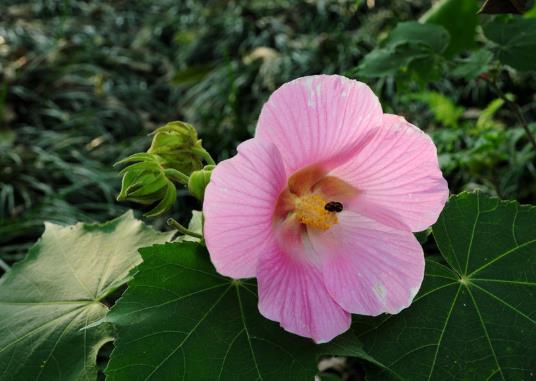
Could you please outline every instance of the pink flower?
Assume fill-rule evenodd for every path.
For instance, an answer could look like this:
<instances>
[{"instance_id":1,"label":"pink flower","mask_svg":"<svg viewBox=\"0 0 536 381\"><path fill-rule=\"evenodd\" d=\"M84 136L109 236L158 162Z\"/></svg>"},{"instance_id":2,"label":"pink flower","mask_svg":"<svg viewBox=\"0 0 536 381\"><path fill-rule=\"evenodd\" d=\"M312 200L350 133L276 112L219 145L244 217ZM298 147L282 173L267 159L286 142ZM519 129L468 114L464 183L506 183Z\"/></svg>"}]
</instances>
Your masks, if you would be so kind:
<instances>
[{"instance_id":1,"label":"pink flower","mask_svg":"<svg viewBox=\"0 0 536 381\"><path fill-rule=\"evenodd\" d=\"M260 312L266 317L279 323L287 331L313 339L317 343L326 342L350 328L351 313L366 315L395 314L410 305L423 280L424 260L422 248L412 233L424 230L435 222L448 197L448 186L439 169L435 145L428 136L401 117L384 113L377 98L366 84L335 75L320 75L300 78L286 84L274 92L261 111L255 137L239 145L236 156L217 165L206 191L204 204L206 244L218 273L234 278L257 277Z\"/></svg>"}]
</instances>

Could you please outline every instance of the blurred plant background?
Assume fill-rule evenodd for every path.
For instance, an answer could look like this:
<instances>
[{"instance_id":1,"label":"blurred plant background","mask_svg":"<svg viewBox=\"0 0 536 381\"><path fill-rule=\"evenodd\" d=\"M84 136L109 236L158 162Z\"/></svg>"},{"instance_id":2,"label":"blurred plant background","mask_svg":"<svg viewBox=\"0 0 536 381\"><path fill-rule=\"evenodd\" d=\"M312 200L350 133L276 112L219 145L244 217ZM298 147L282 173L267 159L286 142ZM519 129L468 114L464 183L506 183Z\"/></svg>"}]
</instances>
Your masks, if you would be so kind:
<instances>
[{"instance_id":1,"label":"blurred plant background","mask_svg":"<svg viewBox=\"0 0 536 381\"><path fill-rule=\"evenodd\" d=\"M486 25L512 16L476 16L482 1L441 1L442 9L425 0L272 0L199 1L195 0L87 0L1 0L0 13L0 264L5 267L18 259L42 232L44 222L104 221L136 205L120 204L115 200L121 184L114 162L149 147L148 133L171 120L183 120L195 125L206 149L219 160L232 156L238 143L252 136L262 103L281 84L299 76L321 73L339 73L365 81L376 90L386 111L398 113L429 133L437 144L441 164L453 193L477 187L490 194L532 203L536 200L535 151L509 103L514 100L527 121L536 121L536 74L528 68L516 67L515 54L531 62L536 36L529 34L506 49L486 31ZM401 22L419 20L433 26L420 35ZM193 197L181 199L170 215L179 216L186 205L201 208ZM535 16L534 8L523 16L525 21ZM492 89L495 85L502 90L503 97ZM527 127L536 133L536 123ZM497 23L489 29L503 27Z\"/></svg>"}]
</instances>

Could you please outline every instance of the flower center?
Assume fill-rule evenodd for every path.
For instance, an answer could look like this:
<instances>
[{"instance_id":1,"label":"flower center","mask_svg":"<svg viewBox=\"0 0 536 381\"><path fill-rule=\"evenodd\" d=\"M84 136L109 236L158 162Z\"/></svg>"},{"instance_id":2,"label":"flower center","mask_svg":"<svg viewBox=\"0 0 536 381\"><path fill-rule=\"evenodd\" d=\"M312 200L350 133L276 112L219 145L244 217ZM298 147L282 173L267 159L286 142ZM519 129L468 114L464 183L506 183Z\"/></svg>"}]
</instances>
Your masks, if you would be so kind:
<instances>
[{"instance_id":1,"label":"flower center","mask_svg":"<svg viewBox=\"0 0 536 381\"><path fill-rule=\"evenodd\" d=\"M308 194L295 198L295 206L294 210L297 220L301 223L313 228L325 231L327 230L333 225L338 223L338 219L335 211L331 211L325 206L330 204L318 194Z\"/></svg>"}]
</instances>

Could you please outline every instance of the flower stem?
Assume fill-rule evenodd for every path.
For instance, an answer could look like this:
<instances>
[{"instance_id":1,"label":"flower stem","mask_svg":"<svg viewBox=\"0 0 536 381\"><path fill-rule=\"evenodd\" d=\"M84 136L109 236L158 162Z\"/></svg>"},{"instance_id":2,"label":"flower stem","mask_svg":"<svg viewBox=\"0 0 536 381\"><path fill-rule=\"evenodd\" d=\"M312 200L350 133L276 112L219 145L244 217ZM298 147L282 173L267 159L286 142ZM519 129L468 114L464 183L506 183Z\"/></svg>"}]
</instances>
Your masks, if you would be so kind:
<instances>
[{"instance_id":1,"label":"flower stem","mask_svg":"<svg viewBox=\"0 0 536 381\"><path fill-rule=\"evenodd\" d=\"M188 184L189 178L187 175L175 169L171 168L168 168L164 170L165 175L170 177L172 179L182 184Z\"/></svg>"},{"instance_id":2,"label":"flower stem","mask_svg":"<svg viewBox=\"0 0 536 381\"><path fill-rule=\"evenodd\" d=\"M167 219L167 224L174 227L176 230L185 235L188 235L202 240L203 236L188 229L172 218Z\"/></svg>"},{"instance_id":3,"label":"flower stem","mask_svg":"<svg viewBox=\"0 0 536 381\"><path fill-rule=\"evenodd\" d=\"M215 161L214 160L208 152L204 148L200 147L195 147L191 149L193 150L192 151L200 156L210 165L216 165Z\"/></svg>"}]
</instances>

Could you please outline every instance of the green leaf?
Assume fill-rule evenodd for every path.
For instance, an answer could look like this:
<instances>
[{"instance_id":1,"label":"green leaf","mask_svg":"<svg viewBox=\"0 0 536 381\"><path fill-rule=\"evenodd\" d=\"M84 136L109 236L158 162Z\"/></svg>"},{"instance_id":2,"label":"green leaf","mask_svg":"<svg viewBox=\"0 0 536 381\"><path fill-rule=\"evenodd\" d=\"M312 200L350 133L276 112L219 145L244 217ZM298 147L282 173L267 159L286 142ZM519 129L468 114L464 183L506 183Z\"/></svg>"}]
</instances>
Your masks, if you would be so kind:
<instances>
[{"instance_id":1,"label":"green leaf","mask_svg":"<svg viewBox=\"0 0 536 381\"><path fill-rule=\"evenodd\" d=\"M43 236L31 249L25 259L16 265L0 279L0 324L2 331L0 338L0 379L19 380L96 380L96 358L99 348L106 342L113 339L110 325L101 325L95 328L83 329L88 325L102 318L108 311L102 300L128 280L130 270L142 260L137 253L139 247L165 242L171 238L171 233L158 233L145 226L129 212L114 220L98 225L80 224L65 227L47 223Z\"/></svg>"},{"instance_id":2,"label":"green leaf","mask_svg":"<svg viewBox=\"0 0 536 381\"><path fill-rule=\"evenodd\" d=\"M450 57L462 51L474 48L475 44L475 34L478 23L478 18L477 14L478 8L478 3L474 0L441 0L435 4L432 8L421 17L420 22L435 24L443 26L450 33L450 41L445 53L446 56Z\"/></svg>"},{"instance_id":3,"label":"green leaf","mask_svg":"<svg viewBox=\"0 0 536 381\"><path fill-rule=\"evenodd\" d=\"M418 58L412 61L408 66L407 70L409 73L409 79L423 88L430 82L439 80L442 78L445 68L445 58L439 55L435 54L420 58Z\"/></svg>"},{"instance_id":4,"label":"green leaf","mask_svg":"<svg viewBox=\"0 0 536 381\"><path fill-rule=\"evenodd\" d=\"M494 116L499 109L504 105L504 99L498 98L492 101L481 111L476 123L476 127L479 129L492 128L498 124L494 120Z\"/></svg>"},{"instance_id":5,"label":"green leaf","mask_svg":"<svg viewBox=\"0 0 536 381\"><path fill-rule=\"evenodd\" d=\"M400 22L391 33L388 39L387 45L394 47L406 43L414 45L420 44L429 48L434 52L439 53L444 51L448 45L450 37L448 32L444 27L437 25L418 23L420 22L409 21L411 22Z\"/></svg>"},{"instance_id":6,"label":"green leaf","mask_svg":"<svg viewBox=\"0 0 536 381\"><path fill-rule=\"evenodd\" d=\"M439 122L448 127L456 127L460 118L464 111L462 107L457 106L451 99L437 92L431 91L417 93L409 96L410 99L416 99L426 103L434 115L434 118Z\"/></svg>"},{"instance_id":7,"label":"green leaf","mask_svg":"<svg viewBox=\"0 0 536 381\"><path fill-rule=\"evenodd\" d=\"M527 380L533 378L536 367L536 270L536 207L520 205L516 202L502 201L475 193L463 193L451 198L432 231L446 264L427 260L423 286L410 308L397 315L386 317L381 324L362 336L366 351L404 379L415 381L424 380ZM370 380L387 380L387 375L373 370L369 374Z\"/></svg>"},{"instance_id":8,"label":"green leaf","mask_svg":"<svg viewBox=\"0 0 536 381\"><path fill-rule=\"evenodd\" d=\"M503 63L512 67L518 70L536 70L536 19L528 18L524 19L519 17L510 19L496 18L483 26L483 29L485 37L497 44L496 51L497 58Z\"/></svg>"},{"instance_id":9,"label":"green leaf","mask_svg":"<svg viewBox=\"0 0 536 381\"><path fill-rule=\"evenodd\" d=\"M315 345L312 341L287 333L275 323L261 316L257 308L257 292L255 282L247 280L234 281L216 273L204 248L200 245L190 242L154 246L141 250L143 261L125 293L103 321L112 323L118 328L118 337L106 371L108 381L123 380L241 380L312 380L316 372L316 360L321 353L348 354L374 361L365 354L354 335L343 336L326 345Z\"/></svg>"},{"instance_id":10,"label":"green leaf","mask_svg":"<svg viewBox=\"0 0 536 381\"><path fill-rule=\"evenodd\" d=\"M424 58L430 55L429 50L423 46L413 46L405 44L396 48L391 47L380 49L376 49L366 55L357 70L358 75L364 77L381 77L395 74L400 70L408 66L413 61L419 58Z\"/></svg>"},{"instance_id":11,"label":"green leaf","mask_svg":"<svg viewBox=\"0 0 536 381\"><path fill-rule=\"evenodd\" d=\"M487 71L489 63L493 60L493 53L485 49L481 49L472 54L468 57L464 59L457 61L455 67L452 72L453 75L457 77L461 77L468 81L473 79L482 73Z\"/></svg>"},{"instance_id":12,"label":"green leaf","mask_svg":"<svg viewBox=\"0 0 536 381\"><path fill-rule=\"evenodd\" d=\"M376 49L371 52L364 58L357 71L360 76L367 77L379 77L394 74L400 70L406 69L411 63L419 59L431 58L440 54L444 51L448 44L449 38L448 32L441 26L429 24L423 24L416 22L401 22L391 33L384 47Z\"/></svg>"}]
</instances>

